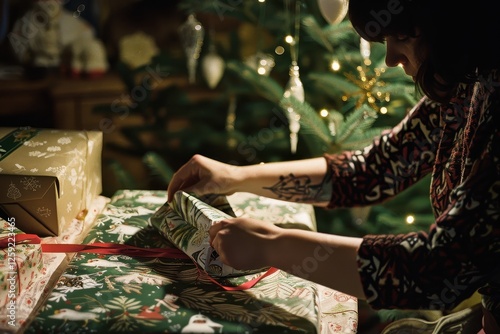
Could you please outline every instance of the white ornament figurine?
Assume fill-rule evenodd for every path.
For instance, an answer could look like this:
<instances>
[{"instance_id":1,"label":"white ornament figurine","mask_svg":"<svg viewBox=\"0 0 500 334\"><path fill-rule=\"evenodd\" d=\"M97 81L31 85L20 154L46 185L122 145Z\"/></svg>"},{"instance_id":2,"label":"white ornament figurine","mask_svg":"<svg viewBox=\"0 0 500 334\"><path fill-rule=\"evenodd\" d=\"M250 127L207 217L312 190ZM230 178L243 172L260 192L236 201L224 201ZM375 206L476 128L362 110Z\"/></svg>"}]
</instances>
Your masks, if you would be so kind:
<instances>
[{"instance_id":1,"label":"white ornament figurine","mask_svg":"<svg viewBox=\"0 0 500 334\"><path fill-rule=\"evenodd\" d=\"M201 314L197 314L192 316L191 317L188 324L181 331L181 333L206 333L204 334L213 333L218 333L222 333L223 326L219 324L214 322L206 316Z\"/></svg>"},{"instance_id":2,"label":"white ornament figurine","mask_svg":"<svg viewBox=\"0 0 500 334\"><path fill-rule=\"evenodd\" d=\"M345 17L347 13L348 9L348 0L318 0L319 9L322 15L326 21L333 25L341 22Z\"/></svg>"},{"instance_id":3,"label":"white ornament figurine","mask_svg":"<svg viewBox=\"0 0 500 334\"><path fill-rule=\"evenodd\" d=\"M179 27L179 33L181 40L187 59L187 64L190 84L195 82L196 70L197 65L204 38L204 29L200 22L197 20L193 14L188 16L188 20Z\"/></svg>"},{"instance_id":4,"label":"white ornament figurine","mask_svg":"<svg viewBox=\"0 0 500 334\"><path fill-rule=\"evenodd\" d=\"M217 54L213 45L210 48L209 53L203 57L201 66L204 77L207 82L208 86L212 89L216 87L222 78L224 72L225 66L225 62L222 57Z\"/></svg>"},{"instance_id":5,"label":"white ornament figurine","mask_svg":"<svg viewBox=\"0 0 500 334\"><path fill-rule=\"evenodd\" d=\"M293 97L300 102L305 102L305 94L302 82L301 83L299 72L299 66L294 62L290 68L290 78L286 87L284 95L285 98ZM287 115L289 122L291 152L296 153L298 142L298 133L300 129L300 115L291 107L287 107Z\"/></svg>"}]
</instances>

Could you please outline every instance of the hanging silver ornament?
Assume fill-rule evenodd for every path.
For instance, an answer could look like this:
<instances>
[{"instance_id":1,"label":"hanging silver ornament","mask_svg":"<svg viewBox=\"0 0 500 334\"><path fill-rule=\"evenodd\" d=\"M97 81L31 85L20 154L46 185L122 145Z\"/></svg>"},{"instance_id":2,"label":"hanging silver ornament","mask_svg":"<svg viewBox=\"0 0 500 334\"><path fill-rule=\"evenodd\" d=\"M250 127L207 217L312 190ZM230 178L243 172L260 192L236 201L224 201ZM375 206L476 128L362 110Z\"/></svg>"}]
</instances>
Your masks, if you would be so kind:
<instances>
[{"instance_id":1,"label":"hanging silver ornament","mask_svg":"<svg viewBox=\"0 0 500 334\"><path fill-rule=\"evenodd\" d=\"M345 17L348 11L348 0L318 0L318 5L321 13L324 18L328 22L333 25L341 22Z\"/></svg>"},{"instance_id":2,"label":"hanging silver ornament","mask_svg":"<svg viewBox=\"0 0 500 334\"><path fill-rule=\"evenodd\" d=\"M205 79L210 89L212 89L216 87L220 81L224 73L225 67L225 62L223 58L219 55L217 53L214 46L212 44L208 53L203 57L201 65L202 72Z\"/></svg>"},{"instance_id":3,"label":"hanging silver ornament","mask_svg":"<svg viewBox=\"0 0 500 334\"><path fill-rule=\"evenodd\" d=\"M305 102L305 94L303 85L300 79L299 70L299 66L295 62L291 65L289 74L290 78L288 82L284 93L284 97L287 98L293 97L300 102ZM298 142L298 135L300 128L300 115L293 107L289 106L286 113L289 123L290 137L291 153L296 153Z\"/></svg>"},{"instance_id":4,"label":"hanging silver ornament","mask_svg":"<svg viewBox=\"0 0 500 334\"><path fill-rule=\"evenodd\" d=\"M187 64L189 80L190 83L194 83L196 76L196 69L201 50L203 44L204 36L204 29L201 23L197 20L193 14L190 14L187 19L179 28L179 34L184 51L187 58Z\"/></svg>"},{"instance_id":5,"label":"hanging silver ornament","mask_svg":"<svg viewBox=\"0 0 500 334\"><path fill-rule=\"evenodd\" d=\"M360 52L363 58L365 65L370 65L371 61L370 63L371 47L370 42L362 38L360 38Z\"/></svg>"},{"instance_id":6,"label":"hanging silver ornament","mask_svg":"<svg viewBox=\"0 0 500 334\"><path fill-rule=\"evenodd\" d=\"M257 53L247 58L245 62L248 66L254 69L259 74L264 76L268 76L275 65L275 62L273 56L269 54L265 54L261 52L257 52Z\"/></svg>"}]
</instances>

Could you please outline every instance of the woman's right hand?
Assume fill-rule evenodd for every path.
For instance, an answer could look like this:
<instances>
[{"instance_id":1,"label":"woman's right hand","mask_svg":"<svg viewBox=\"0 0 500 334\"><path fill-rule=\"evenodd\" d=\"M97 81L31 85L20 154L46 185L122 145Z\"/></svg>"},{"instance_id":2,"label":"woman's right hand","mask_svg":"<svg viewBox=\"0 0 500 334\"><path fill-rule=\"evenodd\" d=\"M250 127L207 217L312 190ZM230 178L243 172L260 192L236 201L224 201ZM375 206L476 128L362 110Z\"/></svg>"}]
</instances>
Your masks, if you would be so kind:
<instances>
[{"instance_id":1,"label":"woman's right hand","mask_svg":"<svg viewBox=\"0 0 500 334\"><path fill-rule=\"evenodd\" d=\"M229 195L237 191L238 178L240 174L240 167L223 163L198 154L195 155L175 173L168 187L168 201L172 200L175 193L180 190L198 195L215 194Z\"/></svg>"}]
</instances>

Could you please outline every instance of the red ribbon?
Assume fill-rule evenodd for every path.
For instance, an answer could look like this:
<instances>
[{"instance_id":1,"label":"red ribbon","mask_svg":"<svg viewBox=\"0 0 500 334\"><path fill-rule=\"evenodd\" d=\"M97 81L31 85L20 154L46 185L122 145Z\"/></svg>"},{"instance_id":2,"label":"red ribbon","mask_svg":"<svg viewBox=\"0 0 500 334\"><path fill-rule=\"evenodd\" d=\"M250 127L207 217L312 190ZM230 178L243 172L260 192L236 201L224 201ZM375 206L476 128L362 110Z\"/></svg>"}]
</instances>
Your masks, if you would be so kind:
<instances>
[{"instance_id":1,"label":"red ribbon","mask_svg":"<svg viewBox=\"0 0 500 334\"><path fill-rule=\"evenodd\" d=\"M81 252L101 254L112 255L124 255L134 257L172 258L179 259L190 259L190 257L180 250L175 248L143 248L125 244L107 243L98 242L89 244L43 244L41 238L33 234L15 234L15 244L40 244L42 252L53 253L74 253ZM276 272L278 269L271 267L264 274L242 284L235 286L227 286L220 283L209 275L209 279L215 284L227 291L245 290L251 288L262 279ZM4 237L0 239L0 249L7 248L12 237ZM198 264L193 261L199 270L202 271Z\"/></svg>"}]
</instances>

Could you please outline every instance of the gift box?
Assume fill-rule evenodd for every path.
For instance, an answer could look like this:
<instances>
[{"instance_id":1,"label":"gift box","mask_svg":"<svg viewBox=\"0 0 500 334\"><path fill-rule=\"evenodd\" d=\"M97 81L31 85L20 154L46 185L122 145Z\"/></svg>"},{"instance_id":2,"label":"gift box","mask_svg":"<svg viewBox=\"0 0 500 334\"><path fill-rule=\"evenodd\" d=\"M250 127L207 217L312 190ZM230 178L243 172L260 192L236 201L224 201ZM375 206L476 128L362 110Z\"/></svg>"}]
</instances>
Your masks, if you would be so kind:
<instances>
[{"instance_id":1,"label":"gift box","mask_svg":"<svg viewBox=\"0 0 500 334\"><path fill-rule=\"evenodd\" d=\"M300 203L296 203L279 200L244 192L239 192L234 194L227 196L227 201L230 206L234 216L241 217L245 217L272 222L275 225L285 228L291 228L317 231L314 209L312 205Z\"/></svg>"},{"instance_id":2,"label":"gift box","mask_svg":"<svg viewBox=\"0 0 500 334\"><path fill-rule=\"evenodd\" d=\"M330 298L329 314L320 315L320 300L333 291L279 270L263 279L250 289L234 291L226 291L188 258L150 258L118 254L112 255L85 253L77 253L32 321L27 325L25 333L55 332L62 333L120 332L161 333L320 333L321 329L327 331L332 318L336 323L347 322L347 315L356 320L356 303L335 302ZM151 223L151 218L166 201L166 191L123 190L117 192L99 215L84 241L88 243L102 242L124 244L137 247L166 249L173 246ZM261 273L218 279L219 283L226 286L236 286L262 274ZM338 292L339 297L346 296Z\"/></svg>"},{"instance_id":3,"label":"gift box","mask_svg":"<svg viewBox=\"0 0 500 334\"><path fill-rule=\"evenodd\" d=\"M6 221L0 217L0 239L3 243L0 247L0 309L6 308L15 312L17 309L17 297L34 283L43 270L43 262L41 246L37 245L16 243L16 235L23 233L16 227L15 220L11 219ZM6 313L8 318L9 312Z\"/></svg>"},{"instance_id":4,"label":"gift box","mask_svg":"<svg viewBox=\"0 0 500 334\"><path fill-rule=\"evenodd\" d=\"M186 254L211 276L220 277L240 276L249 273L261 271L263 270L244 271L235 269L223 263L217 253L210 244L210 237L208 231L211 225L215 222L228 218L235 217L230 205L225 196L220 196L216 198L209 205L205 201L183 191L178 191L171 202L162 206L151 218L151 224L167 239Z\"/></svg>"},{"instance_id":5,"label":"gift box","mask_svg":"<svg viewBox=\"0 0 500 334\"><path fill-rule=\"evenodd\" d=\"M59 235L68 223L82 211L88 208L92 201L102 191L101 171L102 133L97 131L73 131L25 128L0 128L0 208L6 217L15 217L18 228L27 233L37 234L41 237Z\"/></svg>"}]
</instances>

